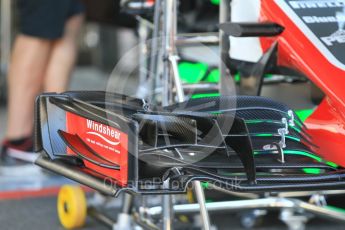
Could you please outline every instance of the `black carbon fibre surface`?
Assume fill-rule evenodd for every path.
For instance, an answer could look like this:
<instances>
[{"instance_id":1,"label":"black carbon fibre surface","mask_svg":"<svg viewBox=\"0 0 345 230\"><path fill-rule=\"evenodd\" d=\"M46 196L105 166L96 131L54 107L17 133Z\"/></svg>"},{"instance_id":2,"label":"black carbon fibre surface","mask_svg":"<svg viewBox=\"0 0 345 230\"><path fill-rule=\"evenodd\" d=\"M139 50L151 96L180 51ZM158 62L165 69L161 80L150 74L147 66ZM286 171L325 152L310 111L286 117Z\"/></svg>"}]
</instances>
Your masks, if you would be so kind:
<instances>
[{"instance_id":1,"label":"black carbon fibre surface","mask_svg":"<svg viewBox=\"0 0 345 230\"><path fill-rule=\"evenodd\" d=\"M92 91L87 94L68 93L61 96L52 96L49 101L60 109L75 113L84 117L93 116L89 119L95 119L99 122L107 122L110 114L124 125L128 122L137 122L141 130L137 133L131 133L139 138L138 153L139 167L132 170L138 170L138 181L156 177L162 178L168 175L177 180L182 180L180 192L188 182L196 179L221 183L226 187L230 184L228 176L241 175L246 183L237 188L242 191L287 190L309 185L311 189L319 188L317 183L326 181L320 188L336 187L345 185L345 173L339 171L339 174L326 174L336 169L325 164L322 160L318 160L317 156L313 157L306 143L310 141L308 137L292 128L291 123L283 124L283 117L288 122L299 122L288 107L284 105L265 98L245 96L235 97L225 97L202 99L195 99L158 110L150 110L144 101L120 95L114 95L108 96L101 92L95 92L94 98ZM296 152L295 155L286 155L283 162L277 148L271 148L275 143L276 147L283 139L277 130L288 127L290 132L286 134L284 151L289 150ZM303 170L305 168L317 168L323 173L315 177L308 176ZM57 127L53 120L48 122L50 132L56 132ZM52 140L53 149L58 145ZM177 167L180 174L174 175ZM297 179L285 176L294 175ZM229 189L237 189L231 185ZM127 110L125 114L120 112Z\"/></svg>"}]
</instances>

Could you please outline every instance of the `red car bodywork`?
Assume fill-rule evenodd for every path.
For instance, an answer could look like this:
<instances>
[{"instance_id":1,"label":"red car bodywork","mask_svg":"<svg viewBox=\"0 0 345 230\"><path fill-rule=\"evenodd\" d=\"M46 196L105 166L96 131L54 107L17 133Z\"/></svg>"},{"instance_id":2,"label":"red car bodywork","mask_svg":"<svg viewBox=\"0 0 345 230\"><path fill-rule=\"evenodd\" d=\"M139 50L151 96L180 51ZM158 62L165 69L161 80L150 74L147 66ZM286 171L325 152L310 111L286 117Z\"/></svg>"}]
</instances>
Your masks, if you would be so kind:
<instances>
[{"instance_id":1,"label":"red car bodywork","mask_svg":"<svg viewBox=\"0 0 345 230\"><path fill-rule=\"evenodd\" d=\"M311 116L307 119L305 123L308 128L308 132L312 137L314 142L319 148L312 147L312 150L327 160L332 161L340 165L345 166L344 148L345 144L345 92L344 88L345 84L345 66L343 62L335 63L334 58L324 51L320 40L318 41L311 39L310 32L301 19L291 16L291 12L284 5L288 3L283 0L263 0L261 3L261 16L260 20L266 22L274 22L279 24L285 28L284 32L277 37L265 38L261 38L261 45L265 51L274 41L278 41L278 64L297 69L304 74L317 86L325 93L326 97ZM341 45L345 53L345 42Z\"/></svg>"}]
</instances>

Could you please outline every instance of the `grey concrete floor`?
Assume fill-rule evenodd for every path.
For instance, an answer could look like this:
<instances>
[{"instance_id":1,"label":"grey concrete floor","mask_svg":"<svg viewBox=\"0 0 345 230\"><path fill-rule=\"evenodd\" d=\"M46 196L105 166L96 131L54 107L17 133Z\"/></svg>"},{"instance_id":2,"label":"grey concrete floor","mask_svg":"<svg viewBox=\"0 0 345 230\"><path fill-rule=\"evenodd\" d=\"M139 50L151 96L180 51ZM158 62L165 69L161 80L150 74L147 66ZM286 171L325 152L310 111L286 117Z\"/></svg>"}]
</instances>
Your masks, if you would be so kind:
<instances>
[{"instance_id":1,"label":"grey concrete floor","mask_svg":"<svg viewBox=\"0 0 345 230\"><path fill-rule=\"evenodd\" d=\"M23 229L30 230L39 229L62 230L57 216L56 205L56 197L45 197L47 198L16 200L0 201L0 225L2 230L19 230ZM222 212L220 213L215 213L211 215L212 224L216 226L218 230L242 230L240 219L240 212ZM345 227L343 224L318 218L314 218L307 223L306 230L330 230L343 230ZM256 230L283 230L287 229L286 225L278 220L278 213L271 213L265 217L262 224L252 229ZM88 216L85 227L82 230L102 230L109 229L89 217ZM113 209L102 210L110 217L116 219L117 210ZM187 225L183 230L199 230Z\"/></svg>"},{"instance_id":2,"label":"grey concrete floor","mask_svg":"<svg viewBox=\"0 0 345 230\"><path fill-rule=\"evenodd\" d=\"M56 207L56 198L40 198L38 199L10 200L6 201L0 201L0 225L2 230L20 230L24 229L29 230L39 229L54 230L61 230L63 229L60 224L58 219ZM94 229L97 230L104 230L108 228L88 218L86 225L83 229L88 230Z\"/></svg>"}]
</instances>

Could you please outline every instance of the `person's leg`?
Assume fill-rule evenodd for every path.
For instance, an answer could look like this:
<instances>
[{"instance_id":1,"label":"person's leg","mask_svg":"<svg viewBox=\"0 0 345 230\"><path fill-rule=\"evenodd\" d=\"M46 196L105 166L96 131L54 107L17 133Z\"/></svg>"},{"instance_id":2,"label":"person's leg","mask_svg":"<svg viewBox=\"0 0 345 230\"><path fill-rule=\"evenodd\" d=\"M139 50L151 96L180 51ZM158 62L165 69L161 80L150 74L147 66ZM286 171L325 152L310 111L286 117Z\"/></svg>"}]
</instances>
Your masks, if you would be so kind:
<instances>
[{"instance_id":1,"label":"person's leg","mask_svg":"<svg viewBox=\"0 0 345 230\"><path fill-rule=\"evenodd\" d=\"M42 81L46 68L47 62L49 58L52 43L49 40L41 39L24 35L18 35L15 41L12 54L11 63L8 76L8 88L9 92L8 99L8 124L6 138L12 140L18 139L32 135L34 112L34 104L35 98L40 92L43 86Z\"/></svg>"},{"instance_id":2,"label":"person's leg","mask_svg":"<svg viewBox=\"0 0 345 230\"><path fill-rule=\"evenodd\" d=\"M66 90L69 81L69 77L73 69L75 63L77 52L77 43L78 37L82 23L84 18L83 14L79 14L73 16L66 21L65 27L64 34L62 38L54 42L45 75L44 87L44 91L49 92L61 92Z\"/></svg>"}]
</instances>

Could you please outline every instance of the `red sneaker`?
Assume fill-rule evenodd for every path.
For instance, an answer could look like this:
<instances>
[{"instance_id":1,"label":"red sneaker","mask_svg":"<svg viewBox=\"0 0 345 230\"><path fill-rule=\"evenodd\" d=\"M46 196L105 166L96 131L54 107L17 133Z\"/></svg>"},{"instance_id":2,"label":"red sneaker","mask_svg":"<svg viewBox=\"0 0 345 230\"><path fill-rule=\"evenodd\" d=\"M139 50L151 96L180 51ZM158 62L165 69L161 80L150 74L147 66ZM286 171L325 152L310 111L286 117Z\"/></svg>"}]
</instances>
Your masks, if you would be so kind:
<instances>
[{"instance_id":1,"label":"red sneaker","mask_svg":"<svg viewBox=\"0 0 345 230\"><path fill-rule=\"evenodd\" d=\"M29 138L25 138L18 140L4 140L1 148L0 155L0 173L2 174L17 175L18 173L21 175L25 175L25 173L28 173L28 169L31 172L33 168L38 168L33 164L38 155L33 152L33 141L31 137Z\"/></svg>"}]
</instances>

